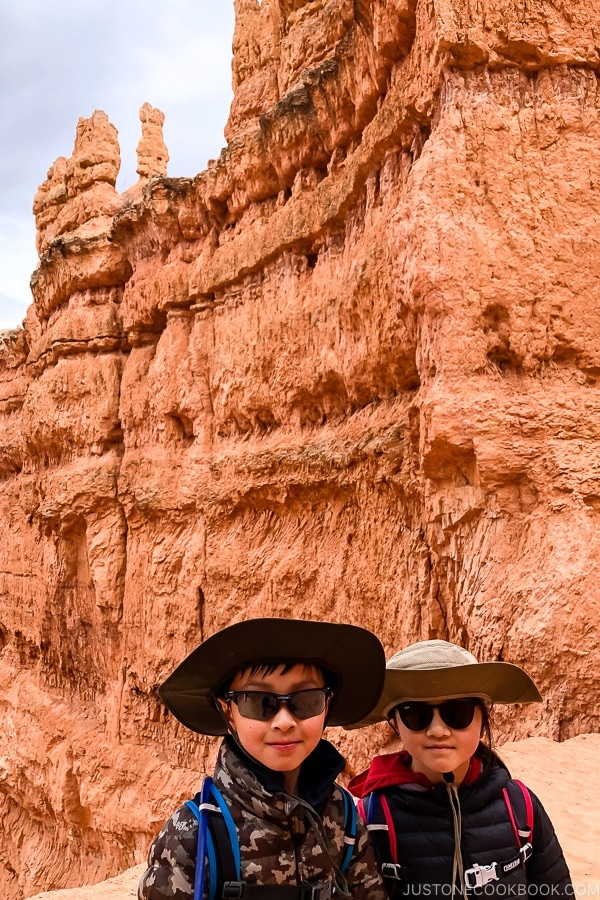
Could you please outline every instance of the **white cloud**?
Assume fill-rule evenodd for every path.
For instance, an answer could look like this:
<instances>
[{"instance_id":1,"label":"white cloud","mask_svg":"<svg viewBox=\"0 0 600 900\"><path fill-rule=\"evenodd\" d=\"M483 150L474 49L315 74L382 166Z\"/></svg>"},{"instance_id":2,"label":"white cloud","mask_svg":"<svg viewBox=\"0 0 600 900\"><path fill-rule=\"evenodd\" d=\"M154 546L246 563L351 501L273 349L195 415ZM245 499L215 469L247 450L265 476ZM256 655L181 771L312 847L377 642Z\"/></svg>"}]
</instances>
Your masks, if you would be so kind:
<instances>
[{"instance_id":1,"label":"white cloud","mask_svg":"<svg viewBox=\"0 0 600 900\"><path fill-rule=\"evenodd\" d=\"M118 186L121 191L136 181L136 149L141 130L137 111L145 101L165 112L165 139L170 155L169 174L176 177L193 175L205 168L208 159L216 157L224 143L223 132L231 98L231 43L233 32L233 0L174 0L156 4L143 0L60 0L21 0L0 5L0 114L4 134L0 158L0 328L19 325L30 297L28 281L37 261L33 244L34 225L30 206L36 191L56 157L71 155L78 117L89 117L95 109L103 109L119 131L122 163Z\"/></svg>"},{"instance_id":2,"label":"white cloud","mask_svg":"<svg viewBox=\"0 0 600 900\"><path fill-rule=\"evenodd\" d=\"M143 67L137 83L143 83L145 91L156 100L155 105L174 103L180 105L186 102L192 102L199 98L210 97L216 92L225 94L231 80L231 71L229 41L216 39L206 35L189 35L187 39L180 42L176 54L166 47L157 51L142 47L138 48L138 57Z\"/></svg>"},{"instance_id":3,"label":"white cloud","mask_svg":"<svg viewBox=\"0 0 600 900\"><path fill-rule=\"evenodd\" d=\"M31 300L31 294L29 286L30 277L37 263L37 256L34 243L35 235L33 224L13 216L0 215L0 328L11 328L20 325L25 315L27 307Z\"/></svg>"}]
</instances>

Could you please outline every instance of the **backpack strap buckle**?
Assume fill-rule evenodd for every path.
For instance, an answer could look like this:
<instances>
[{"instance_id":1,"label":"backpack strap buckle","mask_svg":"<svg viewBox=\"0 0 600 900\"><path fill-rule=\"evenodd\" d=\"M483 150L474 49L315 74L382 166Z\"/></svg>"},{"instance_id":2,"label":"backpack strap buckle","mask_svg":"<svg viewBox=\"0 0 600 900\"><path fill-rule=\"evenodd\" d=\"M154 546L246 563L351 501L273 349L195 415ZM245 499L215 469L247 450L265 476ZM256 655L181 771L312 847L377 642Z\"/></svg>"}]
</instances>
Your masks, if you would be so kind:
<instances>
[{"instance_id":1,"label":"backpack strap buckle","mask_svg":"<svg viewBox=\"0 0 600 900\"><path fill-rule=\"evenodd\" d=\"M243 900L245 884L243 882L227 881L223 883L222 896L225 900Z\"/></svg>"},{"instance_id":2,"label":"backpack strap buckle","mask_svg":"<svg viewBox=\"0 0 600 900\"><path fill-rule=\"evenodd\" d=\"M300 885L299 892L300 900L331 900L332 894L332 886L331 882L317 882L313 884Z\"/></svg>"},{"instance_id":3,"label":"backpack strap buckle","mask_svg":"<svg viewBox=\"0 0 600 900\"><path fill-rule=\"evenodd\" d=\"M480 888L493 881L499 880L499 876L497 873L497 864L493 863L489 865L480 865L475 863L472 867L464 872L466 886L469 890Z\"/></svg>"},{"instance_id":4,"label":"backpack strap buckle","mask_svg":"<svg viewBox=\"0 0 600 900\"><path fill-rule=\"evenodd\" d=\"M520 849L519 853L521 860L522 865L531 857L532 853L532 844L529 842L522 845Z\"/></svg>"},{"instance_id":5,"label":"backpack strap buckle","mask_svg":"<svg viewBox=\"0 0 600 900\"><path fill-rule=\"evenodd\" d=\"M396 880L402 880L404 871L404 867L399 864L393 863L382 863L381 868L381 872L384 878L392 878Z\"/></svg>"}]
</instances>

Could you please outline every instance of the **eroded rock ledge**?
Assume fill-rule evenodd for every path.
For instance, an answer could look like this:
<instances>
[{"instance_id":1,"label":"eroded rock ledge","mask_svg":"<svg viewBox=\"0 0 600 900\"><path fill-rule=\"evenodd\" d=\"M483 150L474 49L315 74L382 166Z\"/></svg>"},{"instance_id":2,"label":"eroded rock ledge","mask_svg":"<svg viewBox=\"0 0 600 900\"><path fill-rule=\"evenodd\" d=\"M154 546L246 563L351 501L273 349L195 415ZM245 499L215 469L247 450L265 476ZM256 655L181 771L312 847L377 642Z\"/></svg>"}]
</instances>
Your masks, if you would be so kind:
<instances>
[{"instance_id":1,"label":"eroded rock ledge","mask_svg":"<svg viewBox=\"0 0 600 900\"><path fill-rule=\"evenodd\" d=\"M559 740L598 728L598 679L590 657L598 643L598 443L600 416L598 319L600 132L598 81L600 14L576 2L495 3L314 0L237 0L233 100L225 148L206 171L188 179L169 179L160 111L142 107L137 184L121 195L115 188L120 153L115 130L101 111L78 124L73 156L54 163L34 202L40 258L25 330L0 336L0 505L6 536L0 548L0 716L6 739L0 763L0 888L10 900L47 889L101 880L139 861L159 824L211 764L215 746L177 728L157 703L155 686L198 639L237 617L259 614L308 615L367 623L391 650L418 637L443 636L466 643L478 656L524 663L543 689L545 705L497 721L502 741L536 732ZM354 769L387 737L377 732L336 735Z\"/></svg>"}]
</instances>

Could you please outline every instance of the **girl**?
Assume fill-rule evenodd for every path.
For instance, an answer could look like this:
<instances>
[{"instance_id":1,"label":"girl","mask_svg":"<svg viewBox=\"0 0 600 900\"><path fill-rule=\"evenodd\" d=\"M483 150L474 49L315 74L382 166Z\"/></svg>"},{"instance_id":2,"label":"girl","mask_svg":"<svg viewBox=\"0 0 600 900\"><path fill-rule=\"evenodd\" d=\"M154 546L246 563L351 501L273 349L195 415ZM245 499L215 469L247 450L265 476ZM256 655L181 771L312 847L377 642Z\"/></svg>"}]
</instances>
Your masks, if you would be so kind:
<instances>
[{"instance_id":1,"label":"girl","mask_svg":"<svg viewBox=\"0 0 600 900\"><path fill-rule=\"evenodd\" d=\"M506 767L492 750L489 718L490 704L541 702L541 697L531 678L519 667L503 662L480 663L465 649L439 639L412 644L392 657L387 666L383 695L374 712L360 725L385 719L404 744L403 752L375 757L368 770L350 781L349 789L361 799L359 803L378 852L381 869L392 900L402 896L441 897L459 895L515 897L530 894L555 897L574 895L569 871L551 823L539 800L523 785L512 779Z\"/></svg>"}]
</instances>

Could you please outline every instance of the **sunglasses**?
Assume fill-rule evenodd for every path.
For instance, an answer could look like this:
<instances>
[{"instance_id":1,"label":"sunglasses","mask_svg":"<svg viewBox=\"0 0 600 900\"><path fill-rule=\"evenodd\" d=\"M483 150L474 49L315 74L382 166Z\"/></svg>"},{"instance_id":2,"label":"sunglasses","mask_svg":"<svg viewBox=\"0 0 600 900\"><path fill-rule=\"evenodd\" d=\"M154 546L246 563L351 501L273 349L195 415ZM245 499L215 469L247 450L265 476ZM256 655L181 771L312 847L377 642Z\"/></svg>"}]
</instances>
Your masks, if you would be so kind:
<instances>
[{"instance_id":1,"label":"sunglasses","mask_svg":"<svg viewBox=\"0 0 600 900\"><path fill-rule=\"evenodd\" d=\"M408 701L400 704L391 711L388 720L393 721L396 712L401 721L409 730L417 732L425 730L432 722L435 710L437 709L442 720L448 727L459 730L468 728L473 721L476 708L481 708L481 702L474 698L463 698L459 699L451 699L438 704L431 704L419 701Z\"/></svg>"},{"instance_id":2,"label":"sunglasses","mask_svg":"<svg viewBox=\"0 0 600 900\"><path fill-rule=\"evenodd\" d=\"M303 720L318 715L324 712L327 700L332 692L329 687L296 691L286 695L265 691L231 691L224 694L224 699L236 703L241 717L262 721L266 721L274 717L284 702L293 717Z\"/></svg>"}]
</instances>

